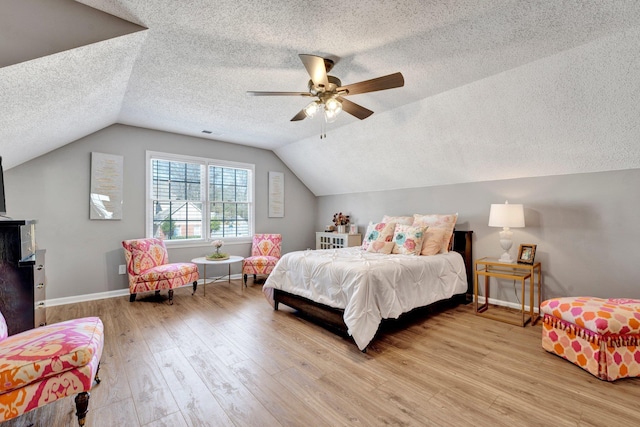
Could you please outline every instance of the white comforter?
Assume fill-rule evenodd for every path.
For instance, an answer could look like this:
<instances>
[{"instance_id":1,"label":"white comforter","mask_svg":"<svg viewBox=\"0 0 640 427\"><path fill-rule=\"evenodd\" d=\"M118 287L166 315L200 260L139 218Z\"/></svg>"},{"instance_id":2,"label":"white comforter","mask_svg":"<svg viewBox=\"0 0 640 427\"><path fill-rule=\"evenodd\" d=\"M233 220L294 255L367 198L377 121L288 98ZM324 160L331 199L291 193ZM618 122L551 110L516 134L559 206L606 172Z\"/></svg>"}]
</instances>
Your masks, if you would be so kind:
<instances>
[{"instance_id":1,"label":"white comforter","mask_svg":"<svg viewBox=\"0 0 640 427\"><path fill-rule=\"evenodd\" d=\"M360 349L364 349L373 338L382 319L398 317L414 308L427 305L467 291L467 281L465 267L461 255L455 252L431 256L387 255L365 252L358 247L340 249L299 251L285 254L279 261L263 286L263 293L273 305L273 288L279 289L331 307L344 309L344 320L350 334Z\"/></svg>"}]
</instances>

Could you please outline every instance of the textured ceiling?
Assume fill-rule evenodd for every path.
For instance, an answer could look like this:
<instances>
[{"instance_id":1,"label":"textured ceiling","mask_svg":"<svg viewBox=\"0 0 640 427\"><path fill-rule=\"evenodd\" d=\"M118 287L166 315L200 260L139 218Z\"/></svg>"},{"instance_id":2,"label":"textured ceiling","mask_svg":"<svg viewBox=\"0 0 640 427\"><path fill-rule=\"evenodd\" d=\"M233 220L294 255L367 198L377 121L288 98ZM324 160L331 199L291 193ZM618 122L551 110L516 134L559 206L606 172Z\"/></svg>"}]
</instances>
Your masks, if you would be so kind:
<instances>
[{"instance_id":1,"label":"textured ceiling","mask_svg":"<svg viewBox=\"0 0 640 427\"><path fill-rule=\"evenodd\" d=\"M529 125L514 126L522 116L487 131L482 115L455 142L441 136L461 127L451 121L457 111L488 111L475 93L490 89L494 105L504 98L517 103L518 76L531 74L528 85L548 69L563 63L563 52L570 54L620 33L636 41L640 18L640 2L473 0L392 1L374 0L365 2L221 0L216 1L128 0L11 0L0 5L0 16L15 24L0 26L0 57L11 48L34 45L34 36L16 29L30 26L39 37L64 39L64 43L50 43L43 56L0 67L0 148L6 167L12 167L116 122L274 150L317 195L366 190L385 188L399 188L536 175L535 167L557 158L557 134L535 140L537 152L547 156L532 165L520 167L518 174L490 169L477 173L434 169L417 180L387 171L377 174L374 180L364 177L363 162L386 156L396 139L423 165L432 153L439 153L441 164L453 165L467 144L487 143L478 139L479 130L511 143L516 151L530 147L532 142L507 136L505 128L522 135ZM320 120L288 121L309 101L301 97L246 97L246 90L304 91L308 80L299 52L329 57L337 62L331 73L347 84L401 71L406 79L403 88L349 97L376 113L363 122L345 113L327 127L328 140L319 141ZM26 5L37 8L39 1L56 5L56 10L76 13L80 3L113 16L86 13L81 21L86 31L52 31L68 27L64 20L38 16L49 23L38 30L33 23L34 15L23 13ZM547 174L599 170L586 161L586 167L544 169ZM429 134L429 155L419 154L422 134ZM496 97L504 87L494 79L508 80L511 91ZM476 156L496 157L490 144ZM545 89L530 87L530 91L556 91L556 85ZM335 152L344 152L335 168ZM580 89L561 87L572 94ZM336 183L349 182L338 191ZM555 73L560 80L566 68ZM485 160L474 156L468 163ZM547 102L548 92L539 102ZM323 171L331 169L330 179Z\"/></svg>"}]
</instances>

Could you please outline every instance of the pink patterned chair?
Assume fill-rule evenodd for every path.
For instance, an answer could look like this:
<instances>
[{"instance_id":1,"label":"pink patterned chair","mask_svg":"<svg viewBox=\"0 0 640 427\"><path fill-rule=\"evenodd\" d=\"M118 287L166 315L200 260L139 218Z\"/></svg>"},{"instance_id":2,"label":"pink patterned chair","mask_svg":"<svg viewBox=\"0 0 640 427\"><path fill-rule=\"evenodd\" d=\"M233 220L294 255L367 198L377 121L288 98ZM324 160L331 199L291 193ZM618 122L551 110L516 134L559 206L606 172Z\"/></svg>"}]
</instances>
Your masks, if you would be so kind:
<instances>
[{"instance_id":1,"label":"pink patterned chair","mask_svg":"<svg viewBox=\"0 0 640 427\"><path fill-rule=\"evenodd\" d=\"M640 300L626 299L606 299L591 297L565 297L549 299L543 302L540 309L544 316L542 331L542 348L571 362L602 380L613 381L620 378L633 377L640 377Z\"/></svg>"},{"instance_id":2,"label":"pink patterned chair","mask_svg":"<svg viewBox=\"0 0 640 427\"><path fill-rule=\"evenodd\" d=\"M140 292L155 291L158 295L162 289L168 289L169 303L173 305L173 289L192 283L194 293L197 288L197 281L199 277L197 264L191 263L169 263L167 251L163 240L154 238L138 239L126 240L122 242L124 250L129 280L130 302L135 301L136 294Z\"/></svg>"},{"instance_id":3,"label":"pink patterned chair","mask_svg":"<svg viewBox=\"0 0 640 427\"><path fill-rule=\"evenodd\" d=\"M80 427L84 425L93 381L99 384L98 370L104 342L103 325L100 319L96 317L81 318L48 325L7 336L7 327L4 318L0 312L0 421L12 419L32 410L75 393L76 413Z\"/></svg>"},{"instance_id":4,"label":"pink patterned chair","mask_svg":"<svg viewBox=\"0 0 640 427\"><path fill-rule=\"evenodd\" d=\"M247 283L247 275L252 274L255 280L258 274L263 275L269 275L281 256L281 244L282 238L280 234L255 234L253 237L251 256L243 260L242 271L245 287Z\"/></svg>"}]
</instances>

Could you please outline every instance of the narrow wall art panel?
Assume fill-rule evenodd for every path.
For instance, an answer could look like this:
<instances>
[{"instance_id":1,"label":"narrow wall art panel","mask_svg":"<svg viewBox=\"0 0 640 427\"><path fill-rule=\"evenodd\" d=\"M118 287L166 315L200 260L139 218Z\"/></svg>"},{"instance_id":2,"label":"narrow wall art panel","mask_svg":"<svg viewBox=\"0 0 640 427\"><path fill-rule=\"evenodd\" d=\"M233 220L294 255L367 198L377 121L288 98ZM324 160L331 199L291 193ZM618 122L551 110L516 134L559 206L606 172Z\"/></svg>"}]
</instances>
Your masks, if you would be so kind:
<instances>
[{"instance_id":1,"label":"narrow wall art panel","mask_svg":"<svg viewBox=\"0 0 640 427\"><path fill-rule=\"evenodd\" d=\"M122 220L123 192L123 156L91 152L90 214L90 219L95 220Z\"/></svg>"},{"instance_id":2,"label":"narrow wall art panel","mask_svg":"<svg viewBox=\"0 0 640 427\"><path fill-rule=\"evenodd\" d=\"M280 172L274 172L270 171L268 174L268 193L269 197L268 206L269 211L267 216L276 218L280 217L284 217L284 173Z\"/></svg>"}]
</instances>

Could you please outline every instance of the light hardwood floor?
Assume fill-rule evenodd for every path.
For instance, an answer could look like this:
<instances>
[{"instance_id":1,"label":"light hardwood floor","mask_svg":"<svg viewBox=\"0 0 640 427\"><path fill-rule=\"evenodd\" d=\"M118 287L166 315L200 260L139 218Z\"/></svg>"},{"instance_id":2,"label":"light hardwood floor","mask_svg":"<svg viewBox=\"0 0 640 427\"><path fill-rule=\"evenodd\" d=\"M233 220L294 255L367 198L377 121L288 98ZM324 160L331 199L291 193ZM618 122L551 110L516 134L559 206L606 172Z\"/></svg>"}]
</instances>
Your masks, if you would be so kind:
<instances>
[{"instance_id":1,"label":"light hardwood floor","mask_svg":"<svg viewBox=\"0 0 640 427\"><path fill-rule=\"evenodd\" d=\"M286 306L275 312L263 298L260 285L251 285L242 292L239 279L230 284L222 283L208 284L205 298L200 288L194 297L188 288L177 289L173 306L148 299L129 303L128 296L48 308L48 323L84 316L99 316L105 324L105 343L100 372L102 382L92 390L86 426L150 426L387 426L621 426L640 425L640 379L626 379L607 384L540 347L540 325L522 328L475 316L471 304L386 325L364 355L349 338L342 337L297 316ZM2 426L77 426L73 398L66 398L7 422Z\"/></svg>"}]
</instances>

